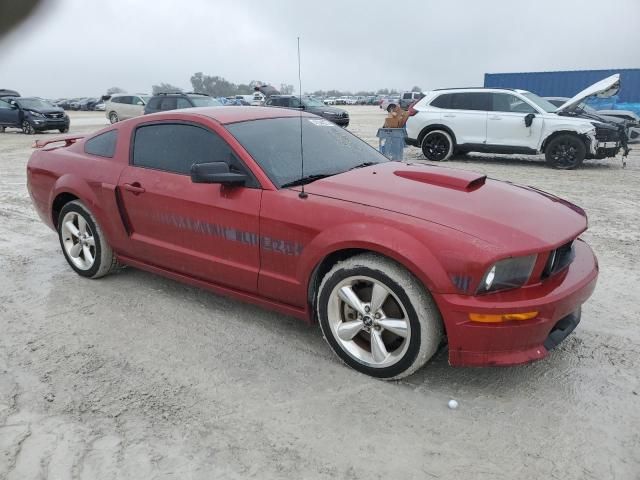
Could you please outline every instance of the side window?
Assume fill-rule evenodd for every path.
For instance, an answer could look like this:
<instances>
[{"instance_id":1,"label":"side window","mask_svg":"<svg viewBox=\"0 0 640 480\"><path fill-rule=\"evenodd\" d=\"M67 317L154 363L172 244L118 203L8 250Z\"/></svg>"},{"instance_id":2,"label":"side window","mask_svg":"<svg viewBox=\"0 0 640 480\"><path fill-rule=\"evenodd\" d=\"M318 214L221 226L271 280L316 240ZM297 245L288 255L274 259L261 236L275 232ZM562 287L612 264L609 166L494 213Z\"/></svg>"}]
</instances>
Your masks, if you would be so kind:
<instances>
[{"instance_id":1,"label":"side window","mask_svg":"<svg viewBox=\"0 0 640 480\"><path fill-rule=\"evenodd\" d=\"M453 93L451 96L451 103L450 108L460 110L476 110L485 111L489 110L489 94L482 92L462 92L460 93Z\"/></svg>"},{"instance_id":2,"label":"side window","mask_svg":"<svg viewBox=\"0 0 640 480\"><path fill-rule=\"evenodd\" d=\"M11 109L11 105L7 102L3 101L5 100L0 100L0 109Z\"/></svg>"},{"instance_id":3,"label":"side window","mask_svg":"<svg viewBox=\"0 0 640 480\"><path fill-rule=\"evenodd\" d=\"M296 108L300 107L300 102L298 98L296 97L290 97L283 99L284 106L287 106L292 108Z\"/></svg>"},{"instance_id":4,"label":"side window","mask_svg":"<svg viewBox=\"0 0 640 480\"><path fill-rule=\"evenodd\" d=\"M191 104L187 99L179 97L181 98L177 98L177 107L178 109L185 108L189 108L193 106Z\"/></svg>"},{"instance_id":5,"label":"side window","mask_svg":"<svg viewBox=\"0 0 640 480\"><path fill-rule=\"evenodd\" d=\"M131 103L134 105L143 105L143 103L140 97L134 96L130 98L132 99Z\"/></svg>"},{"instance_id":6,"label":"side window","mask_svg":"<svg viewBox=\"0 0 640 480\"><path fill-rule=\"evenodd\" d=\"M159 110L160 103L162 98L156 97L150 100L147 105L147 110L150 111L155 111Z\"/></svg>"},{"instance_id":7,"label":"side window","mask_svg":"<svg viewBox=\"0 0 640 480\"><path fill-rule=\"evenodd\" d=\"M536 113L536 110L530 105L515 95L503 93L492 93L492 110L498 112L530 113Z\"/></svg>"},{"instance_id":8,"label":"side window","mask_svg":"<svg viewBox=\"0 0 640 480\"><path fill-rule=\"evenodd\" d=\"M412 97L412 93L404 93L402 98L405 99L411 99Z\"/></svg>"},{"instance_id":9,"label":"side window","mask_svg":"<svg viewBox=\"0 0 640 480\"><path fill-rule=\"evenodd\" d=\"M121 97L117 97L117 96L115 97L111 97L110 101L113 103L121 103Z\"/></svg>"},{"instance_id":10,"label":"side window","mask_svg":"<svg viewBox=\"0 0 640 480\"><path fill-rule=\"evenodd\" d=\"M87 140L84 149L85 153L111 158L114 156L117 139L117 130L110 130L110 131L103 133Z\"/></svg>"},{"instance_id":11,"label":"side window","mask_svg":"<svg viewBox=\"0 0 640 480\"><path fill-rule=\"evenodd\" d=\"M452 95L450 94L441 94L433 100L430 104L430 105L434 107L446 109L450 108Z\"/></svg>"},{"instance_id":12,"label":"side window","mask_svg":"<svg viewBox=\"0 0 640 480\"><path fill-rule=\"evenodd\" d=\"M173 110L177 108L177 101L176 97L165 97L161 99L160 107L159 109L163 111L168 110Z\"/></svg>"},{"instance_id":13,"label":"side window","mask_svg":"<svg viewBox=\"0 0 640 480\"><path fill-rule=\"evenodd\" d=\"M228 162L231 171L246 173L249 177L247 187L257 187L258 183L253 176L237 158L233 153L230 146L218 135L204 128L186 124L164 124L144 125L135 130L132 162L134 166L156 169L189 176L192 164L215 162Z\"/></svg>"}]
</instances>

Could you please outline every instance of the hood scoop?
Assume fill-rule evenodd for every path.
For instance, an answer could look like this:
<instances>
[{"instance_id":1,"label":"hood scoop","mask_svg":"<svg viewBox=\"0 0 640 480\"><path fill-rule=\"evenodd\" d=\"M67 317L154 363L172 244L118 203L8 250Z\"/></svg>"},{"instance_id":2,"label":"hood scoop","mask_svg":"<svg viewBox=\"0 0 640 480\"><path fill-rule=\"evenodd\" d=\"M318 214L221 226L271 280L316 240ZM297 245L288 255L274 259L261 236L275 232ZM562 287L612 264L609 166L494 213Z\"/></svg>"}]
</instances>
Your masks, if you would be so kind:
<instances>
[{"instance_id":1,"label":"hood scoop","mask_svg":"<svg viewBox=\"0 0 640 480\"><path fill-rule=\"evenodd\" d=\"M393 171L396 176L419 182L467 192L473 191L484 185L487 177L478 173L461 171L441 172L407 170Z\"/></svg>"}]
</instances>

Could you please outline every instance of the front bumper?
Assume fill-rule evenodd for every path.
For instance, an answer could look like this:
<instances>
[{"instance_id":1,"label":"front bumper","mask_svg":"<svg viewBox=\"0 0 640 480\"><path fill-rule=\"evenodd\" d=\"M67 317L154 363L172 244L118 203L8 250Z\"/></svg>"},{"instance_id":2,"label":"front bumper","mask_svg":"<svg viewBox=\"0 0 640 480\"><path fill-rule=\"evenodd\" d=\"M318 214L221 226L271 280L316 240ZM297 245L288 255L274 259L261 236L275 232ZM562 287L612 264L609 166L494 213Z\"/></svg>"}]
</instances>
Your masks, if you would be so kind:
<instances>
[{"instance_id":1,"label":"front bumper","mask_svg":"<svg viewBox=\"0 0 640 480\"><path fill-rule=\"evenodd\" d=\"M29 120L35 130L44 130L59 129L68 128L70 124L69 117L65 118L58 119L40 118L32 118Z\"/></svg>"},{"instance_id":2,"label":"front bumper","mask_svg":"<svg viewBox=\"0 0 640 480\"><path fill-rule=\"evenodd\" d=\"M444 319L449 345L449 364L456 366L506 366L526 363L546 357L549 351L567 336L579 322L581 305L589 298L595 288L598 272L597 261L589 246L581 240L575 240L575 258L568 268L540 284L504 292L480 296L467 296L455 294L440 294L434 296ZM516 313L538 311L536 319L490 324L470 322L468 313L493 314Z\"/></svg>"}]
</instances>

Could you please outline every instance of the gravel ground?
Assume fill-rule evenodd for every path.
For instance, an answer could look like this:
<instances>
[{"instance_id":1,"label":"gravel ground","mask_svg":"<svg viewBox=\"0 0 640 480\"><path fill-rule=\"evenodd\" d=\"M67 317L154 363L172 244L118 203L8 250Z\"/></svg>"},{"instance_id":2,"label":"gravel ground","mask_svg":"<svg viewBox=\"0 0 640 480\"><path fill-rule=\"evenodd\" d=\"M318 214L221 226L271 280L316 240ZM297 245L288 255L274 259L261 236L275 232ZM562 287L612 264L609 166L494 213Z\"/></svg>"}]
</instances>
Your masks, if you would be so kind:
<instances>
[{"instance_id":1,"label":"gravel ground","mask_svg":"<svg viewBox=\"0 0 640 480\"><path fill-rule=\"evenodd\" d=\"M640 337L638 297L640 293L639 154L631 155L625 170L620 160L587 162L581 170L568 172L548 170L540 158L478 155L453 159L447 165L486 173L492 177L535 186L564 197L584 207L590 216L590 230L584 235L598 255L602 273L595 293L583 309L583 320L577 330L545 360L518 368L455 369L448 366L445 352L413 376L398 383L386 383L363 376L339 364L323 341L319 331L294 320L130 268L98 281L82 279L67 266L54 233L42 224L32 209L25 186L25 167L34 137L11 131L0 135L0 479L179 479L290 478L303 479L442 478L506 479L521 478L594 479L640 479ZM352 131L372 143L385 115L377 107L351 107ZM72 113L72 133L93 131L106 122L102 113ZM417 148L404 150L411 162L422 158ZM446 408L450 397L460 402L457 411Z\"/></svg>"}]
</instances>

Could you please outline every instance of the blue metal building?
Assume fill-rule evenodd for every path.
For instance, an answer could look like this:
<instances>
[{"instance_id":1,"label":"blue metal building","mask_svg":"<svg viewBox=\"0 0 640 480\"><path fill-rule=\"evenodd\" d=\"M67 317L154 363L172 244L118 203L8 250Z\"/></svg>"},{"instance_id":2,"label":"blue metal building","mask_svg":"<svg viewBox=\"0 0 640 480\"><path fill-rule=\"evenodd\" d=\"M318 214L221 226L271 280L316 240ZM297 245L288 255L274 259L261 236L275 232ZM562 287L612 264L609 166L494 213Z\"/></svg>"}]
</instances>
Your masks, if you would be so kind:
<instances>
[{"instance_id":1,"label":"blue metal building","mask_svg":"<svg viewBox=\"0 0 640 480\"><path fill-rule=\"evenodd\" d=\"M593 102L597 109L612 108L634 110L640 114L640 68L634 69L620 69L538 72L516 73L486 73L484 77L484 87L518 88L530 91L544 97L571 97L590 85L613 74L619 73L621 77L621 88L619 94L609 99L598 99Z\"/></svg>"}]
</instances>

